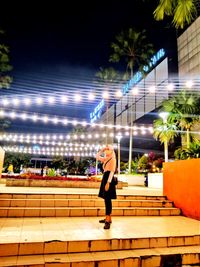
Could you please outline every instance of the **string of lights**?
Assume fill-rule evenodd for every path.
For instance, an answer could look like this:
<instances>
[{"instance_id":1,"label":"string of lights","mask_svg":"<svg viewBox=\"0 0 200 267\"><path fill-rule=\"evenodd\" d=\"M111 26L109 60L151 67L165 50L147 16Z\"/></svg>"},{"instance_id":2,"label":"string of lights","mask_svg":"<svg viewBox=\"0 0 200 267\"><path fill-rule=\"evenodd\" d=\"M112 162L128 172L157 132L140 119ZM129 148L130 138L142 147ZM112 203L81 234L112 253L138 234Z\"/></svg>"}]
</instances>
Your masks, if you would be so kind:
<instances>
[{"instance_id":1,"label":"string of lights","mask_svg":"<svg viewBox=\"0 0 200 267\"><path fill-rule=\"evenodd\" d=\"M47 145L57 146L74 147L79 147L90 146L92 147L100 145L101 144L95 143L73 143L61 142L49 141L39 140L21 139L11 139L5 138L7 139L1 139L0 137L0 141L5 141L2 143L7 142L12 143L29 144L33 144L44 145L49 146Z\"/></svg>"},{"instance_id":2,"label":"string of lights","mask_svg":"<svg viewBox=\"0 0 200 267\"><path fill-rule=\"evenodd\" d=\"M109 91L101 90L93 92L91 90L87 90L80 93L73 94L69 92L66 94L62 95L58 93L55 95L51 93L46 93L42 94L40 91L40 96L37 94L30 94L27 90L22 90L24 95L8 95L3 97L0 101L0 105L6 107L12 105L16 107L24 105L25 106L37 105L39 106L44 105L68 104L74 102L75 104L83 102L90 102L102 99L111 99L114 97L120 98L123 96L123 92L118 89L116 90L112 85L111 90L109 87ZM174 83L170 82L166 84L162 84L157 87L153 82L145 82L145 87L140 84L133 87L130 91L135 96L140 96L147 92L154 93L159 89L159 94L166 93L166 90L170 92L177 92L178 88L184 87L198 92L198 90L200 83L190 80L186 81L181 82L183 83L178 82ZM61 94L64 92L61 90Z\"/></svg>"},{"instance_id":3,"label":"string of lights","mask_svg":"<svg viewBox=\"0 0 200 267\"><path fill-rule=\"evenodd\" d=\"M22 112L24 113L17 112L10 110L1 109L0 112L0 118L4 118L5 117L9 118L13 120L16 119L20 119L24 121L29 120L35 122L52 123L56 125L59 124L63 124L61 125L65 126L70 124L74 126L80 125L84 127L89 126L94 127L114 129L114 128L119 130L120 129L130 130L132 128L133 130L137 130L138 126L135 126L131 127L127 125L125 126L121 125L117 125L100 123L92 123L85 121L76 120L72 120L66 117L56 116L48 116L47 114L43 114L27 112ZM140 126L139 129L141 129L141 131L144 131L148 129L144 126ZM149 131L152 131L152 127L148 127Z\"/></svg>"},{"instance_id":4,"label":"string of lights","mask_svg":"<svg viewBox=\"0 0 200 267\"><path fill-rule=\"evenodd\" d=\"M104 145L95 145L89 146L91 145L86 146L74 147L63 147L65 146L60 147L44 146L35 145L31 146L17 145L12 146L12 145L10 146L3 146L3 148L8 149L17 149L21 151L21 150L25 151L23 150L42 151L70 151L74 152L86 151L96 151Z\"/></svg>"},{"instance_id":5,"label":"string of lights","mask_svg":"<svg viewBox=\"0 0 200 267\"><path fill-rule=\"evenodd\" d=\"M115 133L117 134L112 133L108 134L108 135L104 133L100 134L99 133L89 134L78 134L80 135L74 134L69 134L65 135L61 134L28 134L8 133L0 134L0 141L7 142L15 143L30 144L50 145L54 146L81 147L87 146L85 147L93 147L100 146L103 144L97 143L90 143L82 142L86 140L91 141L99 141L99 138L113 137L118 138L123 138L127 137L131 133L127 132L126 131L123 135L121 132ZM147 128L139 127L137 128L141 131L140 134L146 134L148 130L150 134L154 132L152 127ZM175 132L182 133L186 133L186 131L182 130L175 130ZM198 131L190 131L191 134L200 134L200 132ZM134 136L138 135L138 131L133 131Z\"/></svg>"},{"instance_id":6,"label":"string of lights","mask_svg":"<svg viewBox=\"0 0 200 267\"><path fill-rule=\"evenodd\" d=\"M112 133L107 134L105 133L97 133L87 134L89 133L83 134L65 134L67 135L61 134L36 134L12 133L8 133L0 134L0 140L15 142L19 141L20 142L26 141L27 142L49 142L53 141L55 145L60 143L54 142L56 141L60 141L79 140L97 140L102 137L102 138L109 137L114 137L119 136L124 137L129 136L130 132L127 131L123 133L121 132L117 132L116 134ZM141 131L143 134L147 132L152 133L154 128L150 127L146 127L142 126L138 127L137 126L133 126L136 135L137 131Z\"/></svg>"},{"instance_id":7,"label":"string of lights","mask_svg":"<svg viewBox=\"0 0 200 267\"><path fill-rule=\"evenodd\" d=\"M47 148L43 148L25 147L7 146L3 146L3 149L8 152L16 153L33 154L39 155L58 156L65 156L72 157L76 156L85 157L95 157L96 153L97 152L93 150L88 151L88 149L83 149L78 151L77 149L71 149L67 150L63 148L56 148L56 149L48 147ZM87 151L84 151L85 150Z\"/></svg>"}]
</instances>

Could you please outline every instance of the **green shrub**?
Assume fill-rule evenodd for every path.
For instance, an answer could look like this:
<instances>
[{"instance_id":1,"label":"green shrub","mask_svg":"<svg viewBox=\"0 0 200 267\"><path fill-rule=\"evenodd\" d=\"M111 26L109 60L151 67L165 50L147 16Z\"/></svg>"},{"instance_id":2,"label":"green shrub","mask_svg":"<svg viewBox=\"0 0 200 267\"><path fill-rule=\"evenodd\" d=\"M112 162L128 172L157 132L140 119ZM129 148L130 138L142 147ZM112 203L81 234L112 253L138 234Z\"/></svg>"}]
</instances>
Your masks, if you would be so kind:
<instances>
[{"instance_id":1,"label":"green shrub","mask_svg":"<svg viewBox=\"0 0 200 267\"><path fill-rule=\"evenodd\" d=\"M189 148L183 148L181 147L176 150L175 151L174 153L175 159L183 160L186 159L195 158L199 158L200 156L200 142L198 141L191 143L190 144Z\"/></svg>"},{"instance_id":2,"label":"green shrub","mask_svg":"<svg viewBox=\"0 0 200 267\"><path fill-rule=\"evenodd\" d=\"M48 176L52 177L56 176L56 173L55 169L52 168L48 170Z\"/></svg>"}]
</instances>

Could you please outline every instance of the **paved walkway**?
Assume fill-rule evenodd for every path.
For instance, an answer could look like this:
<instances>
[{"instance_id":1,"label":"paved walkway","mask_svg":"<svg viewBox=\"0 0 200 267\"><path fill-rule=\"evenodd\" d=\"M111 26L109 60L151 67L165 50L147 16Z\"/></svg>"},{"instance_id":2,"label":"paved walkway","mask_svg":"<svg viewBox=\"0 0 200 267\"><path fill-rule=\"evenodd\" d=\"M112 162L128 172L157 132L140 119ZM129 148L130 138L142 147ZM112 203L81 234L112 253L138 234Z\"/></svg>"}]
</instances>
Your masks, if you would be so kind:
<instances>
[{"instance_id":1,"label":"paved walkway","mask_svg":"<svg viewBox=\"0 0 200 267\"><path fill-rule=\"evenodd\" d=\"M161 255L179 255L180 253L188 255L192 264L198 261L192 261L199 252L200 246L200 221L180 216L113 216L113 221L109 230L103 230L104 225L99 223L100 217L42 217L0 218L0 266L14 266L21 265L26 266L39 264L37 266L50 266L56 262L60 262L68 264L71 262L77 262L77 266L94 266L94 261L99 261L100 266L119 266L119 258L121 266L136 266L135 260L146 261L142 266L160 266L148 262L155 260L161 262ZM3 184L0 184L0 193L33 194L69 194L98 194L98 189L64 188L11 187L7 187ZM142 187L129 187L117 191L118 195L159 196L163 195L161 190ZM151 255L159 255L153 258ZM127 265L123 262L127 259ZM113 259L117 262L113 265ZM140 253L144 257L140 258ZM129 264L130 259L133 263Z\"/></svg>"},{"instance_id":2,"label":"paved walkway","mask_svg":"<svg viewBox=\"0 0 200 267\"><path fill-rule=\"evenodd\" d=\"M187 236L200 235L200 221L195 220L181 216L149 217L144 217L140 216L138 217L113 217L113 222L110 230L104 230L103 225L98 222L99 218L95 217L79 217L57 218L0 218L0 237L1 243L12 243L35 242L45 242L55 240L67 241L76 240L91 240L114 239L121 238L119 239L162 237L170 237L177 236L182 237Z\"/></svg>"},{"instance_id":3,"label":"paved walkway","mask_svg":"<svg viewBox=\"0 0 200 267\"><path fill-rule=\"evenodd\" d=\"M5 184L0 184L0 193L24 193L29 194L33 193L46 194L83 194L98 194L99 189L83 188L61 188L33 187L6 187ZM125 187L122 189L118 189L117 192L118 195L143 195L162 196L163 194L161 189L159 189L148 188L141 186L128 186L130 187Z\"/></svg>"},{"instance_id":4,"label":"paved walkway","mask_svg":"<svg viewBox=\"0 0 200 267\"><path fill-rule=\"evenodd\" d=\"M83 240L96 239L119 238L121 239L126 238L160 237L200 235L200 221L195 220L181 216L165 216L161 217L155 216L149 216L145 217L141 216L127 216L125 217L113 217L113 221L111 229L108 231L103 230L103 225L99 224L99 217L71 217L38 218L0 218L0 239L2 243L17 242L33 242L55 240L75 240L79 239ZM69 193L70 194L98 194L98 189L63 188L11 187L7 187L1 183L0 188L0 193L29 193L50 194L54 193L63 194ZM151 189L137 186L139 187L128 187L117 191L118 195L153 195L162 196L162 191L159 189Z\"/></svg>"}]
</instances>

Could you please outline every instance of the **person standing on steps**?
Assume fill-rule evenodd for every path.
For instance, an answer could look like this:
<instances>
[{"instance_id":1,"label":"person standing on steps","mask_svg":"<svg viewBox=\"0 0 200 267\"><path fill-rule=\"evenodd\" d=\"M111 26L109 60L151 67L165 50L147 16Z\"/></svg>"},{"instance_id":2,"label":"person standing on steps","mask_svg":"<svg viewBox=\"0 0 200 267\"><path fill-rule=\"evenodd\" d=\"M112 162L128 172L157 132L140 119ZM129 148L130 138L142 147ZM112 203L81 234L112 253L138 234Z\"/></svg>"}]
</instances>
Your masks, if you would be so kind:
<instances>
[{"instance_id":1,"label":"person standing on steps","mask_svg":"<svg viewBox=\"0 0 200 267\"><path fill-rule=\"evenodd\" d=\"M105 204L105 208L106 218L102 220L98 221L101 223L104 223L104 229L110 229L110 225L112 222L111 218L112 210L112 199L116 199L116 186L113 180L114 175L116 168L116 156L114 150L114 149L111 145L107 145L107 146L103 148L97 153L96 158L98 160L102 162L103 164L103 175L102 179L98 196L104 199Z\"/></svg>"}]
</instances>

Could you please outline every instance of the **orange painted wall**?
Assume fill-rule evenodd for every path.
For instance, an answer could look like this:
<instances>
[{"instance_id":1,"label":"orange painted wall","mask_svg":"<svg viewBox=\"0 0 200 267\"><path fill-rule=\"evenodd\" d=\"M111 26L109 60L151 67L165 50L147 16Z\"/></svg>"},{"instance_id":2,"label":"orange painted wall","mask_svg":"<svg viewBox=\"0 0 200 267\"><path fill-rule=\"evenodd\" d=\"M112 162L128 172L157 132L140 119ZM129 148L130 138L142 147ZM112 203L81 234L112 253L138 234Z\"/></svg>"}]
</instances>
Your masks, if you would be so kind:
<instances>
[{"instance_id":1,"label":"orange painted wall","mask_svg":"<svg viewBox=\"0 0 200 267\"><path fill-rule=\"evenodd\" d=\"M171 162L164 163L163 178L163 192L168 198L174 202L175 206L181 208L183 215L200 220L200 159L192 159L190 160L182 160Z\"/></svg>"}]
</instances>

